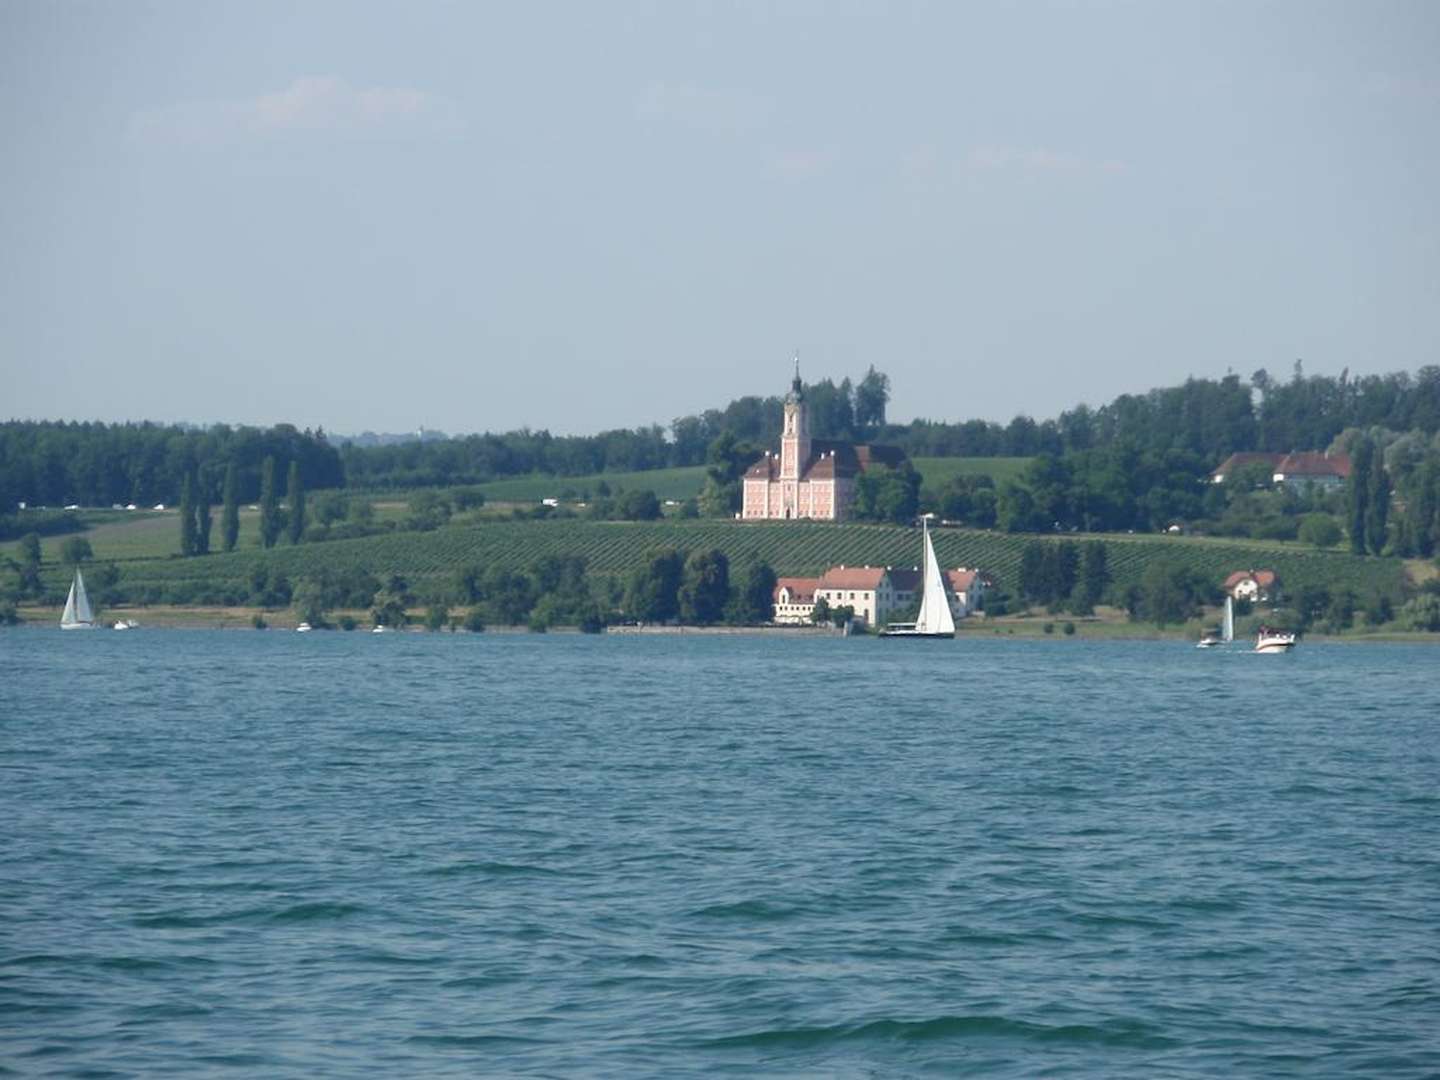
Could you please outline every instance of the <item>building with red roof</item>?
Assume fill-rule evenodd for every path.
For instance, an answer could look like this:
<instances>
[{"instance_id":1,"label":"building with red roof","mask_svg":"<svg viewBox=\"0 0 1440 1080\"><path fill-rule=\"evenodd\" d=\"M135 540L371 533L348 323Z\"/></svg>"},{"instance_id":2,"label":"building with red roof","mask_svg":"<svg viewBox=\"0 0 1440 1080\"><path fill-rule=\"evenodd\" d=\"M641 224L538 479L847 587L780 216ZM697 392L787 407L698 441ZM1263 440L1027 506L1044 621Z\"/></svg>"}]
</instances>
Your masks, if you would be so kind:
<instances>
[{"instance_id":1,"label":"building with red roof","mask_svg":"<svg viewBox=\"0 0 1440 1080\"><path fill-rule=\"evenodd\" d=\"M1250 569L1231 573L1225 580L1223 588L1226 593L1237 600L1248 600L1252 602L1269 601L1278 591L1278 577L1275 571L1267 569Z\"/></svg>"},{"instance_id":2,"label":"building with red roof","mask_svg":"<svg viewBox=\"0 0 1440 1080\"><path fill-rule=\"evenodd\" d=\"M1351 473L1351 463L1348 455L1338 453L1331 456L1314 450L1288 453L1276 466L1273 476L1274 483L1300 487L1312 485L1325 489L1333 489L1342 486Z\"/></svg>"},{"instance_id":3,"label":"building with red roof","mask_svg":"<svg viewBox=\"0 0 1440 1080\"><path fill-rule=\"evenodd\" d=\"M784 421L779 454L768 451L748 469L743 478L742 520L802 519L845 520L853 502L856 478L872 468L883 467L898 469L906 463L907 457L899 448L810 438L808 415L797 359L794 379L784 405Z\"/></svg>"},{"instance_id":4,"label":"building with red roof","mask_svg":"<svg viewBox=\"0 0 1440 1080\"><path fill-rule=\"evenodd\" d=\"M778 578L773 595L775 607L774 622L800 624L812 622L815 603L823 599L829 608L852 607L855 621L873 626L883 625L894 613L908 608L917 602L923 587L923 576L919 568L907 567L839 566L828 568L819 578ZM993 583L977 570L962 567L942 572L953 617L961 620L978 610L985 589Z\"/></svg>"}]
</instances>

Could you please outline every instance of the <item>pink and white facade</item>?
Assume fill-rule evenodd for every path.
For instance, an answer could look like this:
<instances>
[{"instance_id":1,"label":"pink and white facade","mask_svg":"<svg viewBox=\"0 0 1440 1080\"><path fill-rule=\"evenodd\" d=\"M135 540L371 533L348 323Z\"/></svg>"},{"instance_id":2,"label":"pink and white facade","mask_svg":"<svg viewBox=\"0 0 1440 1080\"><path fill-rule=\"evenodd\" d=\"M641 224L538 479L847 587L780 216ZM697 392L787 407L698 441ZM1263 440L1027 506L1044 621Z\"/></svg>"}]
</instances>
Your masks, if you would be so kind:
<instances>
[{"instance_id":1,"label":"pink and white facade","mask_svg":"<svg viewBox=\"0 0 1440 1080\"><path fill-rule=\"evenodd\" d=\"M743 479L742 520L813 519L835 521L845 520L854 498L855 478L876 464L898 469L905 461L904 454L896 448L812 439L798 367L786 400L780 453L768 452L747 471Z\"/></svg>"}]
</instances>

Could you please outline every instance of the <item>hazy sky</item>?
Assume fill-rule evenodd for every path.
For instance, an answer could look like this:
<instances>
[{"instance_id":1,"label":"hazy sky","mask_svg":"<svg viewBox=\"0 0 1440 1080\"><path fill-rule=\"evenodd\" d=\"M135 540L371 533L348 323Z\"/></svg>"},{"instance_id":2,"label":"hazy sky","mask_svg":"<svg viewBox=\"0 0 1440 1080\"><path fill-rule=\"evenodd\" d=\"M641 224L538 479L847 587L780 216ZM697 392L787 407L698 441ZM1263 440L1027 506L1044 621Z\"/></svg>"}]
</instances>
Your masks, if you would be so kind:
<instances>
[{"instance_id":1,"label":"hazy sky","mask_svg":"<svg viewBox=\"0 0 1440 1080\"><path fill-rule=\"evenodd\" d=\"M669 420L747 394L783 393L796 347L806 377L860 375L871 362L893 379L892 419L1046 416L1072 404L1234 371L1380 372L1440 362L1440 2L1408 3L632 3L74 2L0 0L0 416L321 424L333 431L542 427L574 433Z\"/></svg>"}]
</instances>

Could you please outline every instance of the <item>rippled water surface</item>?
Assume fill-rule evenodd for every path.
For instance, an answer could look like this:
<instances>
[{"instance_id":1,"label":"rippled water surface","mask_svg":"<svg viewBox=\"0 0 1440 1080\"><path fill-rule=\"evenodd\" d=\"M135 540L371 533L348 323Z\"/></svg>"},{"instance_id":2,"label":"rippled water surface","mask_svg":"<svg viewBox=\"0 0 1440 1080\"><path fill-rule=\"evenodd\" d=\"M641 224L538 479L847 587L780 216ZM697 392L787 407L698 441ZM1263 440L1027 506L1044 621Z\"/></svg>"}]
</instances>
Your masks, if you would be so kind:
<instances>
[{"instance_id":1,"label":"rippled water surface","mask_svg":"<svg viewBox=\"0 0 1440 1080\"><path fill-rule=\"evenodd\" d=\"M0 1068L21 1075L772 1075L1435 1076L1440 1063L1440 651L1415 646L1304 647L1288 658L1204 652L1175 643L890 642L831 639L163 632L0 632Z\"/></svg>"}]
</instances>

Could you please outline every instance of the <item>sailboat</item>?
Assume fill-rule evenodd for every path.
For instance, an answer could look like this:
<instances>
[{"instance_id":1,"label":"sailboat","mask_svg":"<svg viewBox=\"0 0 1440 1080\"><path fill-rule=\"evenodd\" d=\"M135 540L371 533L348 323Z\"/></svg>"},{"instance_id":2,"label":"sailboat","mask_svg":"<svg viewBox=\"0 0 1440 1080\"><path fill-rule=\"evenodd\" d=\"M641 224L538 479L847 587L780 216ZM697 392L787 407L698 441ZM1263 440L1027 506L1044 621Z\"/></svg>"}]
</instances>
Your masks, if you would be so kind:
<instances>
[{"instance_id":1,"label":"sailboat","mask_svg":"<svg viewBox=\"0 0 1440 1080\"><path fill-rule=\"evenodd\" d=\"M86 592L82 574L77 567L60 624L62 630L89 629L97 628Z\"/></svg>"},{"instance_id":2,"label":"sailboat","mask_svg":"<svg viewBox=\"0 0 1440 1080\"><path fill-rule=\"evenodd\" d=\"M923 593L917 618L914 623L891 623L881 632L881 636L898 637L954 638L955 626L944 582L929 534L928 535L928 517L922 519L924 564Z\"/></svg>"},{"instance_id":3,"label":"sailboat","mask_svg":"<svg viewBox=\"0 0 1440 1080\"><path fill-rule=\"evenodd\" d=\"M1226 595L1224 619L1219 633L1207 632L1197 644L1197 648L1208 648L1232 644L1234 637L1234 622L1233 597Z\"/></svg>"}]
</instances>

